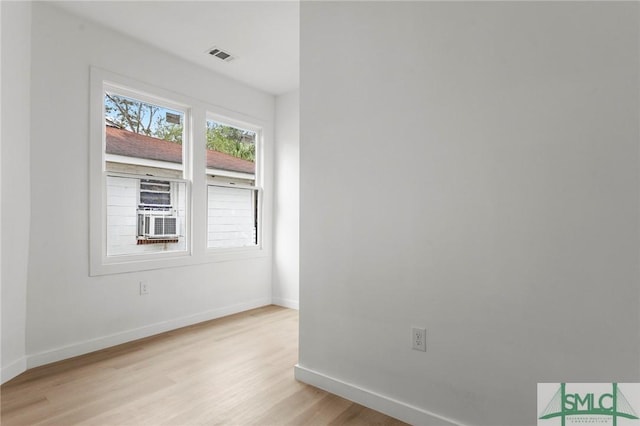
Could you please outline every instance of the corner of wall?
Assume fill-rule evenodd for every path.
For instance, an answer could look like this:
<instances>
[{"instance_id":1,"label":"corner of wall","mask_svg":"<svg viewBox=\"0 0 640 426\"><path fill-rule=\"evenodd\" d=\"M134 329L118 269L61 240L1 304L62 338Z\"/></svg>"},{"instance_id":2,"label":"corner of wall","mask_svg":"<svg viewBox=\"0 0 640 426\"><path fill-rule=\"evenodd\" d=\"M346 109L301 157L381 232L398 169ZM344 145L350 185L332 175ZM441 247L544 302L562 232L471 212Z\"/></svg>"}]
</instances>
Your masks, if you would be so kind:
<instances>
[{"instance_id":1,"label":"corner of wall","mask_svg":"<svg viewBox=\"0 0 640 426\"><path fill-rule=\"evenodd\" d=\"M299 304L299 88L276 97L275 119L274 180L275 195L274 200L274 242L272 274L272 300L274 304L298 310Z\"/></svg>"}]
</instances>

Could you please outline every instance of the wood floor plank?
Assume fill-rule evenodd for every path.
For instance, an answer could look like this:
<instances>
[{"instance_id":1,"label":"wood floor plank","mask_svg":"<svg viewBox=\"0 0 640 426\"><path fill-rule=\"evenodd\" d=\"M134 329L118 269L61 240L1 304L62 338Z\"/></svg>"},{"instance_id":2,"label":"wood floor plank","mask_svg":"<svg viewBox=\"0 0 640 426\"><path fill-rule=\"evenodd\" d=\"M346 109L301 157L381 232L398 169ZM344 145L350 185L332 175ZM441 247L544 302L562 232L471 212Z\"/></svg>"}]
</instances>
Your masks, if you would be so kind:
<instances>
[{"instance_id":1,"label":"wood floor plank","mask_svg":"<svg viewBox=\"0 0 640 426\"><path fill-rule=\"evenodd\" d=\"M307 426L320 426L327 425L339 417L341 413L348 409L353 404L352 402L331 394L326 394L320 399L315 401L313 405L309 407L304 411L287 422L287 426L294 426L303 424Z\"/></svg>"},{"instance_id":2,"label":"wood floor plank","mask_svg":"<svg viewBox=\"0 0 640 426\"><path fill-rule=\"evenodd\" d=\"M404 423L308 385L296 381L292 375L298 352L298 312L272 305L242 313L198 324L30 370L0 387L1 399L0 420L3 426L30 425L140 426L223 425L290 425L373 425L396 426Z\"/></svg>"}]
</instances>

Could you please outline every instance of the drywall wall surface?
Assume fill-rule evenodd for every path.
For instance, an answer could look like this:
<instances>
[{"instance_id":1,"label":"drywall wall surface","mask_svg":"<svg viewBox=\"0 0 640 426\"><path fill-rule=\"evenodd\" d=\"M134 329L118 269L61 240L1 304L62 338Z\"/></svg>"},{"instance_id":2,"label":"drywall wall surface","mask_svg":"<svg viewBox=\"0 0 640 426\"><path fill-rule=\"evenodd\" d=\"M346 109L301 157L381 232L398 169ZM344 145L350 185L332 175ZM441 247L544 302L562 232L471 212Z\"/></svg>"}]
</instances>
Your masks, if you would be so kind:
<instances>
[{"instance_id":1,"label":"drywall wall surface","mask_svg":"<svg viewBox=\"0 0 640 426\"><path fill-rule=\"evenodd\" d=\"M348 384L469 425L520 425L536 423L536 382L636 382L640 380L639 307L639 45L638 3L510 2L301 2L300 281L300 367ZM411 351L411 326L426 327L426 352Z\"/></svg>"},{"instance_id":2,"label":"drywall wall surface","mask_svg":"<svg viewBox=\"0 0 640 426\"><path fill-rule=\"evenodd\" d=\"M270 303L271 285L272 161L274 97L203 69L142 43L67 13L49 4L37 3L33 7L32 135L31 158L32 194L32 224L28 295L27 350L31 366L222 315ZM174 92L259 120L264 126L265 195L263 209L265 253L264 257L145 271L89 277L89 127L90 67L95 67ZM150 295L139 296L139 281L145 281L150 287Z\"/></svg>"},{"instance_id":3,"label":"drywall wall surface","mask_svg":"<svg viewBox=\"0 0 640 426\"><path fill-rule=\"evenodd\" d=\"M1 206L2 249L1 270L2 293L1 298L2 373L1 378L3 383L23 371L25 367L25 335L27 274L29 234L30 206L29 146L30 136L30 84L31 6L30 2L1 2L1 64L2 68L1 81L1 161L2 181Z\"/></svg>"},{"instance_id":4,"label":"drywall wall surface","mask_svg":"<svg viewBox=\"0 0 640 426\"><path fill-rule=\"evenodd\" d=\"M275 164L274 168L276 193L274 207L273 299L274 303L292 308L298 308L299 302L299 172L299 90L276 97L276 111Z\"/></svg>"}]
</instances>

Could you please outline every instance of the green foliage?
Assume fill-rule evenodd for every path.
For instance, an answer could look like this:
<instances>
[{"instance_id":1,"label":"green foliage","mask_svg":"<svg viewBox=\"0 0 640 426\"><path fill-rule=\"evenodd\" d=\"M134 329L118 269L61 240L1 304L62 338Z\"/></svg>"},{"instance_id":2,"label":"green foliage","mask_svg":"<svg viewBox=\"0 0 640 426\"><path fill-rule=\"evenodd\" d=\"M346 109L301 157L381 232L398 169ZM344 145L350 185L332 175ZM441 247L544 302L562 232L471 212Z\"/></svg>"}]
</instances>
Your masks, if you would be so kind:
<instances>
[{"instance_id":1,"label":"green foliage","mask_svg":"<svg viewBox=\"0 0 640 426\"><path fill-rule=\"evenodd\" d=\"M251 161L255 161L255 133L216 123L211 121L207 121L207 148L213 150L226 153L236 157Z\"/></svg>"},{"instance_id":2,"label":"green foliage","mask_svg":"<svg viewBox=\"0 0 640 426\"><path fill-rule=\"evenodd\" d=\"M157 125L152 135L157 138L181 144L182 143L183 129L183 125L179 124L167 123L165 117L158 117L157 121Z\"/></svg>"}]
</instances>

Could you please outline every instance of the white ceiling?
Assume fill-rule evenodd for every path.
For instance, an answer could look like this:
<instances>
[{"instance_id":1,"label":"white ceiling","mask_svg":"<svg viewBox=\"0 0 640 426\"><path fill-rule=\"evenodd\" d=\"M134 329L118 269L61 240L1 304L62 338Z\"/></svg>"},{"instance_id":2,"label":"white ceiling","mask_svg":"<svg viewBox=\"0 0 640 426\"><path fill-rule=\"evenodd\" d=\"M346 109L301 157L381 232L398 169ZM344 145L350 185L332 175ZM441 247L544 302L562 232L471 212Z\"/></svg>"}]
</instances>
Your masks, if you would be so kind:
<instances>
[{"instance_id":1,"label":"white ceiling","mask_svg":"<svg viewBox=\"0 0 640 426\"><path fill-rule=\"evenodd\" d=\"M186 60L192 62L261 90L277 95L296 89L299 85L299 1L56 1L57 5L70 12L103 25L169 52ZM206 53L213 45L234 55L236 59L227 63Z\"/></svg>"}]
</instances>

